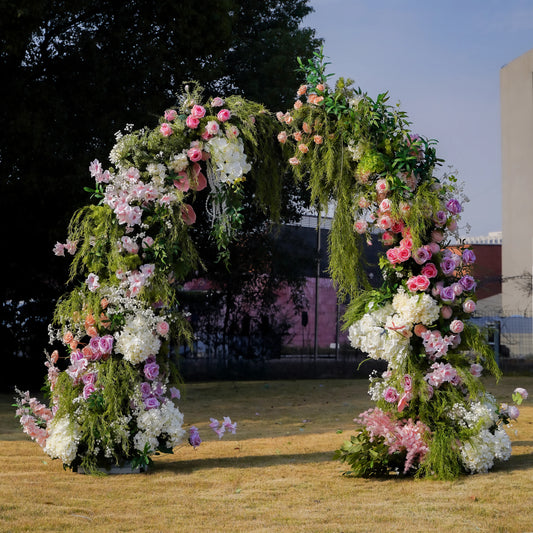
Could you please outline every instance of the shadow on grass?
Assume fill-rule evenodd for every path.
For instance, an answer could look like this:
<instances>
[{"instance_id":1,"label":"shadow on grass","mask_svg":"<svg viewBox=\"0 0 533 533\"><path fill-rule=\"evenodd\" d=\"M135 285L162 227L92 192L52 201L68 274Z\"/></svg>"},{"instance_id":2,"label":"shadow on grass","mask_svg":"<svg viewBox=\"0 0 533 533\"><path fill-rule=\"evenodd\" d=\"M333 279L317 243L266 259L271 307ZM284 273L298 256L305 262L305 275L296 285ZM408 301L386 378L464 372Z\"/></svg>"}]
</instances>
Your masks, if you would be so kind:
<instances>
[{"instance_id":1,"label":"shadow on grass","mask_svg":"<svg viewBox=\"0 0 533 533\"><path fill-rule=\"evenodd\" d=\"M191 473L196 470L220 468L261 468L273 466L305 464L320 462L329 462L333 460L333 451L326 452L316 452L305 454L285 454L263 455L249 455L219 458L205 458L190 460L177 460L169 462L156 462L150 469L151 473L166 471L185 473Z\"/></svg>"}]
</instances>

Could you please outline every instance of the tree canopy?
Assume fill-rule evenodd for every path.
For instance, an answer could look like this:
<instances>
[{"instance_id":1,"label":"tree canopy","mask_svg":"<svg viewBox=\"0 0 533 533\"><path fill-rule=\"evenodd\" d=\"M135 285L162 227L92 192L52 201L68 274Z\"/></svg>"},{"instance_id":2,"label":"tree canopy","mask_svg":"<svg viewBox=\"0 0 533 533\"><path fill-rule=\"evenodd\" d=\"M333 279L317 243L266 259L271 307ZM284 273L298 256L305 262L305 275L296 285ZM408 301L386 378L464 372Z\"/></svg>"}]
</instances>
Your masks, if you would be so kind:
<instances>
[{"instance_id":1,"label":"tree canopy","mask_svg":"<svg viewBox=\"0 0 533 533\"><path fill-rule=\"evenodd\" d=\"M173 103L183 81L197 80L208 94L227 95L237 93L260 102L274 110L286 107L301 76L297 71L297 57L309 58L320 44L313 29L301 27L305 16L312 11L307 0L221 0L199 3L193 0L170 1L132 0L127 2L75 0L24 0L20 1L2 0L0 4L0 66L1 84L0 191L2 220L8 283L3 285L2 318L3 325L22 312L18 302L26 301L46 308L32 311L34 318L19 317L32 337L39 329L42 346L44 325L37 319L53 307L52 300L64 289L65 265L50 254L54 243L64 235L71 213L89 200L82 187L88 184L88 163L96 157L105 162L117 131L130 123L138 127L153 123L163 110ZM32 349L11 326L6 333L9 338L6 349L26 353Z\"/></svg>"}]
</instances>

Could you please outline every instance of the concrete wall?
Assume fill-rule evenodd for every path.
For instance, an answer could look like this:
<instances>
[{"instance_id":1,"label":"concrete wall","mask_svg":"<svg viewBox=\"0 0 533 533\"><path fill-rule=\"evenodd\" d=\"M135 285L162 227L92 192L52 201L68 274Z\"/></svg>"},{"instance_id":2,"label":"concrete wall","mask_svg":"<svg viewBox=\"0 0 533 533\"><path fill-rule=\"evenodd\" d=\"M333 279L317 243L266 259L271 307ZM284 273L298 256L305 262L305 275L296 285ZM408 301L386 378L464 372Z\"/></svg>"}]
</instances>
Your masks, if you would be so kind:
<instances>
[{"instance_id":1,"label":"concrete wall","mask_svg":"<svg viewBox=\"0 0 533 533\"><path fill-rule=\"evenodd\" d=\"M502 305L505 314L526 314L531 316L531 298L520 282L520 277L525 273L531 273L533 258L532 242L533 238L533 60L533 49L501 68L500 75L501 122L503 237L502 270L504 280Z\"/></svg>"}]
</instances>

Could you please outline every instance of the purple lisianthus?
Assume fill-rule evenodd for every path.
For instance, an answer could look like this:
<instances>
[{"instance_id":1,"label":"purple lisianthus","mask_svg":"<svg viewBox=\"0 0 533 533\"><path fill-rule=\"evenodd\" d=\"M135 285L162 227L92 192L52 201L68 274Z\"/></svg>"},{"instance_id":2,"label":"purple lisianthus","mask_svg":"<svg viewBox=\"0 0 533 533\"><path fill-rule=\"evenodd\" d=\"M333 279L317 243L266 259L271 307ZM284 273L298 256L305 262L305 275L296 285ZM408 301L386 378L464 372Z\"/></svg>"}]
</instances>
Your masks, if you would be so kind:
<instances>
[{"instance_id":1,"label":"purple lisianthus","mask_svg":"<svg viewBox=\"0 0 533 533\"><path fill-rule=\"evenodd\" d=\"M181 397L181 395L180 390L174 387L170 387L170 389L171 399L175 399L174 398L179 400Z\"/></svg>"},{"instance_id":2,"label":"purple lisianthus","mask_svg":"<svg viewBox=\"0 0 533 533\"><path fill-rule=\"evenodd\" d=\"M98 348L99 346L99 351L103 354L110 354L111 352L113 347L114 339L112 335L105 335L99 339Z\"/></svg>"},{"instance_id":3,"label":"purple lisianthus","mask_svg":"<svg viewBox=\"0 0 533 533\"><path fill-rule=\"evenodd\" d=\"M461 213L462 209L462 207L460 203L457 199L450 199L446 204L446 209L451 213L455 215Z\"/></svg>"},{"instance_id":4,"label":"purple lisianthus","mask_svg":"<svg viewBox=\"0 0 533 533\"><path fill-rule=\"evenodd\" d=\"M455 260L451 257L445 257L440 264L440 267L443 273L448 276L452 274L456 268L456 264Z\"/></svg>"},{"instance_id":5,"label":"purple lisianthus","mask_svg":"<svg viewBox=\"0 0 533 533\"><path fill-rule=\"evenodd\" d=\"M148 410L156 408L160 406L160 402L159 401L155 396L151 395L144 399L144 404L146 409Z\"/></svg>"},{"instance_id":6,"label":"purple lisianthus","mask_svg":"<svg viewBox=\"0 0 533 533\"><path fill-rule=\"evenodd\" d=\"M442 301L448 303L453 302L455 299L455 294L454 290L452 286L447 286L449 287L444 287L440 290L440 294L439 295Z\"/></svg>"},{"instance_id":7,"label":"purple lisianthus","mask_svg":"<svg viewBox=\"0 0 533 533\"><path fill-rule=\"evenodd\" d=\"M190 432L189 437L189 442L194 448L199 447L202 441L199 434L198 428L195 426L191 426L189 432Z\"/></svg>"},{"instance_id":8,"label":"purple lisianthus","mask_svg":"<svg viewBox=\"0 0 533 533\"><path fill-rule=\"evenodd\" d=\"M158 377L159 373L159 366L156 362L152 362L144 365L144 373L147 379L152 380L153 380Z\"/></svg>"},{"instance_id":9,"label":"purple lisianthus","mask_svg":"<svg viewBox=\"0 0 533 533\"><path fill-rule=\"evenodd\" d=\"M465 275L459 280L459 284L462 286L465 291L475 291L477 285L476 282L473 277L469 275Z\"/></svg>"},{"instance_id":10,"label":"purple lisianthus","mask_svg":"<svg viewBox=\"0 0 533 533\"><path fill-rule=\"evenodd\" d=\"M474 252L470 249L465 249L462 254L462 259L464 263L464 264L469 265L473 264L476 260L476 257Z\"/></svg>"},{"instance_id":11,"label":"purple lisianthus","mask_svg":"<svg viewBox=\"0 0 533 533\"><path fill-rule=\"evenodd\" d=\"M228 431L235 435L236 431L237 422L232 422L230 418L231 417L224 417L223 422L223 427Z\"/></svg>"}]
</instances>

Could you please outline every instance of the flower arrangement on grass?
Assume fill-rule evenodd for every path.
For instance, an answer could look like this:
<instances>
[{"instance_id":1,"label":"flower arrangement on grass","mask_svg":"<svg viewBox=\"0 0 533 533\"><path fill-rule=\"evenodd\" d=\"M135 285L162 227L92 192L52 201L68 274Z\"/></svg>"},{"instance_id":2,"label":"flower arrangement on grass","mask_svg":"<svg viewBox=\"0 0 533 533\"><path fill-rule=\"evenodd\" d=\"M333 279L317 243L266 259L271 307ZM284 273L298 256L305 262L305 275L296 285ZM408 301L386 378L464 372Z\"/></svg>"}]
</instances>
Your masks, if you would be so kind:
<instances>
[{"instance_id":1,"label":"flower arrangement on grass","mask_svg":"<svg viewBox=\"0 0 533 533\"><path fill-rule=\"evenodd\" d=\"M385 360L388 366L382 376L371 375L370 394L377 406L355 419L364 429L338 450L336 457L350 464L352 474L363 476L381 475L393 472L450 479L464 472L487 472L496 459L505 460L510 456L510 441L503 427L518 414L516 407L498 406L479 380L482 373L501 374L481 332L469 320L475 310L476 282L470 272L476 256L471 249L448 246L456 232L463 201L456 178L452 175L435 176L435 168L443 162L436 155L435 141L411 133L405 112L387 104L388 94L380 94L375 101L340 78L333 90L328 86L324 58L320 51L308 64L300 64L308 82L300 87L293 111L276 114L284 130L277 136L298 179L309 179L312 199L320 208L336 202L330 237L330 271L342 295L350 298L345 318L351 344L371 358ZM373 290L365 276L362 259L362 245L372 243L372 235L380 235L384 251L379 261L384 284ZM520 403L528 394L523 390L514 396Z\"/></svg>"},{"instance_id":2,"label":"flower arrangement on grass","mask_svg":"<svg viewBox=\"0 0 533 533\"><path fill-rule=\"evenodd\" d=\"M71 255L70 281L75 287L58 302L50 329L50 342L63 345L46 357L48 372L46 387L50 405L46 407L27 393L18 392L17 413L24 429L51 457L60 459L66 467L91 472L127 461L134 467L147 465L155 453L166 452L187 439L195 447L202 441L194 425L187 436L179 406L179 380L170 351L171 343L185 344L192 339L187 317L178 307L175 290L186 274L202 266L188 228L196 222L194 204L197 198L208 205L212 224L212 236L221 260L228 261L227 247L242 225L242 185L260 151L262 166L269 157L258 144L262 136L275 140L275 122L262 106L238 97L212 98L203 103L200 87L186 87L176 108L166 110L157 127L119 133L110 155L111 167L106 169L97 159L88 167L95 185L86 188L98 202L80 209L71 219L67 242L55 244L54 253L60 256ZM222 424L213 418L209 425L220 438L226 432L235 433L236 424L224 416ZM263 174L269 185L257 183L259 200L262 190L275 191L275 176L267 167Z\"/></svg>"}]
</instances>

